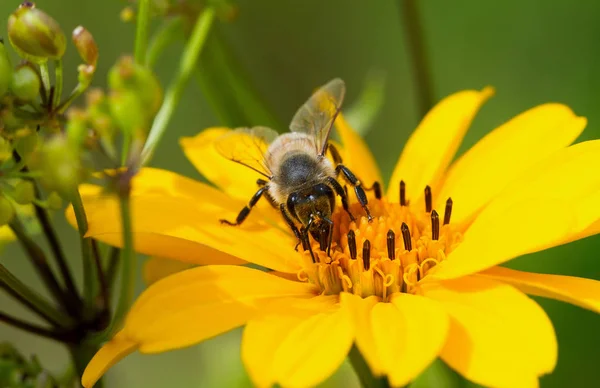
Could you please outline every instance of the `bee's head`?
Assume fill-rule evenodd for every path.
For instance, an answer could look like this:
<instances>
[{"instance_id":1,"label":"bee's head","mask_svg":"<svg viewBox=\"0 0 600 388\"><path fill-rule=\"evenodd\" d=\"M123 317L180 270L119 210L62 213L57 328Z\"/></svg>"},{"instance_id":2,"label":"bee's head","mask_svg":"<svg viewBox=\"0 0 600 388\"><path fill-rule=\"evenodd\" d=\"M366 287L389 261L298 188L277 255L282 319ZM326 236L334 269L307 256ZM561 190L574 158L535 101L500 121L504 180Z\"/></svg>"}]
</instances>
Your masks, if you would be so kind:
<instances>
[{"instance_id":1,"label":"bee's head","mask_svg":"<svg viewBox=\"0 0 600 388\"><path fill-rule=\"evenodd\" d=\"M323 183L321 183L293 193L288 197L287 206L292 215L300 221L304 227L308 227L313 235L320 234L323 222L330 222L335 203L335 195L331 187Z\"/></svg>"}]
</instances>

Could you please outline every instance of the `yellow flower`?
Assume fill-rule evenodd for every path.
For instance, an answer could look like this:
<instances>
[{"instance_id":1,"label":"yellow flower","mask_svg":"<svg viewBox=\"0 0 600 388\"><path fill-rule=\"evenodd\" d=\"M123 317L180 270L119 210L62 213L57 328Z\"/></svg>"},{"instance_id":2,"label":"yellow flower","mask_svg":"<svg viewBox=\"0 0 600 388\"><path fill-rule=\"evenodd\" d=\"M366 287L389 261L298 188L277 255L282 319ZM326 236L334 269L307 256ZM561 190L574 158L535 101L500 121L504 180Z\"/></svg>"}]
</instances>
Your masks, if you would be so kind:
<instances>
[{"instance_id":1,"label":"yellow flower","mask_svg":"<svg viewBox=\"0 0 600 388\"><path fill-rule=\"evenodd\" d=\"M401 386L413 380L438 356L467 379L488 386L537 386L538 377L555 369L558 347L552 324L542 309L522 292L552 298L600 312L600 282L589 279L521 272L497 266L513 258L600 232L600 176L592 166L600 166L600 140L570 145L583 130L587 122L562 104L545 104L522 113L490 133L454 163L452 159L476 112L492 93L488 88L481 91L461 91L442 100L424 119L405 146L382 201L371 197L369 205L375 219L369 224L357 203L350 209L359 219L352 224L339 205L334 215L335 228L331 259L314 244L318 259L314 264L307 252L294 252L295 239L269 204L259 205L240 228L220 225L220 218L233 218L256 190L256 176L248 169L219 157L212 142L228 129L213 128L181 141L186 156L217 188L163 170L144 168L133 181L132 201L136 251L197 264L237 264L249 262L274 270L267 272L236 265L209 265L181 271L154 283L136 300L120 332L95 355L83 375L83 386L90 387L114 364L131 352L156 353L189 346L245 324L241 357L256 386L304 387L320 383L338 368L355 342L374 374L387 375L392 386ZM116 199L99 196L99 187L81 187L89 220L89 235L116 246L122 244ZM336 123L342 142L344 161L368 186L381 177L371 153L341 117Z\"/></svg>"}]
</instances>

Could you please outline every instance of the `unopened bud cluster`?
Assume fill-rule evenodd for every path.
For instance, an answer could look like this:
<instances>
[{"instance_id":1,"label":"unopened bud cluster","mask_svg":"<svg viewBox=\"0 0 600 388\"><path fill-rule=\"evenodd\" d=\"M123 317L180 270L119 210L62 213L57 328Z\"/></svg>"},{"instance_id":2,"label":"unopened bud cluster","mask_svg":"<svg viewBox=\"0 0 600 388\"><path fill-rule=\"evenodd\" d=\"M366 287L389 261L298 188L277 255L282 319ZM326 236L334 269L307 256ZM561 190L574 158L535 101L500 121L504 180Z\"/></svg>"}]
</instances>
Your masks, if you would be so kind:
<instances>
[{"instance_id":1,"label":"unopened bud cluster","mask_svg":"<svg viewBox=\"0 0 600 388\"><path fill-rule=\"evenodd\" d=\"M65 112L76 98L84 93L92 81L98 60L98 48L91 33L82 26L75 27L72 34L72 42L84 63L70 68L74 70L63 75L62 59L67 46L67 38L60 24L32 2L23 2L8 18L6 35L14 51L10 53L6 42L0 40L0 226L10 222L20 206L34 204L51 209L62 207L60 197L65 197L88 175L86 167L85 140L88 123L66 117ZM60 94L63 77L79 81L77 86L64 100ZM37 185L44 189L45 196L39 196ZM54 77L50 73L50 67L55 70Z\"/></svg>"}]
</instances>

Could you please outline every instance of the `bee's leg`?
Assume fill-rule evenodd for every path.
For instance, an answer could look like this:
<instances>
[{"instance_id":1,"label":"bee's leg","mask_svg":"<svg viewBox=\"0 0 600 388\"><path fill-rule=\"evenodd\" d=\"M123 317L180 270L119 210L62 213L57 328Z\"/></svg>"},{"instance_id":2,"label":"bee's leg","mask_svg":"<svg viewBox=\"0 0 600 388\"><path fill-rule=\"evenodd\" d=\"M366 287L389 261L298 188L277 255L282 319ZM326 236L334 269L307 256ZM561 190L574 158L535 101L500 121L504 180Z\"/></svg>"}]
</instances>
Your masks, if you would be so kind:
<instances>
[{"instance_id":1,"label":"bee's leg","mask_svg":"<svg viewBox=\"0 0 600 388\"><path fill-rule=\"evenodd\" d=\"M311 256L313 263L316 263L317 261L314 255L311 244L310 243L309 231L312 224L315 219L311 217L306 227L301 227L301 234L302 238L301 239L303 246L303 247L306 251L307 248Z\"/></svg>"},{"instance_id":2,"label":"bee's leg","mask_svg":"<svg viewBox=\"0 0 600 388\"><path fill-rule=\"evenodd\" d=\"M342 163L342 159L340 154L336 147L331 143L328 143L328 148L331 154L334 164L335 165L343 164Z\"/></svg>"},{"instance_id":3,"label":"bee's leg","mask_svg":"<svg viewBox=\"0 0 600 388\"><path fill-rule=\"evenodd\" d=\"M375 198L377 199L381 199L382 197L382 193L381 186L379 182L375 181L371 187L369 188L365 187L365 190L368 191L374 191Z\"/></svg>"},{"instance_id":4,"label":"bee's leg","mask_svg":"<svg viewBox=\"0 0 600 388\"><path fill-rule=\"evenodd\" d=\"M298 249L299 244L302 243L304 249L307 249L304 241L300 232L290 216L289 215L285 208L285 204L280 204L279 208L281 212L284 219L298 240L298 242L295 247L296 252Z\"/></svg>"},{"instance_id":5,"label":"bee's leg","mask_svg":"<svg viewBox=\"0 0 600 388\"><path fill-rule=\"evenodd\" d=\"M260 187L267 187L267 189L264 193L264 196L272 207L276 209L280 209L279 208L276 203L272 196L269 194L268 187L268 181L258 178L256 184Z\"/></svg>"},{"instance_id":6,"label":"bee's leg","mask_svg":"<svg viewBox=\"0 0 600 388\"><path fill-rule=\"evenodd\" d=\"M333 188L337 195L341 197L343 209L347 212L349 216L351 221L355 221L355 218L349 210L349 208L347 192L340 184L337 180L329 176L328 181L329 183Z\"/></svg>"},{"instance_id":7,"label":"bee's leg","mask_svg":"<svg viewBox=\"0 0 600 388\"><path fill-rule=\"evenodd\" d=\"M365 192L360 181L347 167L339 163L336 167L336 174L342 173L345 179L354 187L355 193L359 202L365 211L367 215L369 222L371 222L373 218L367 206L368 200Z\"/></svg>"},{"instance_id":8,"label":"bee's leg","mask_svg":"<svg viewBox=\"0 0 600 388\"><path fill-rule=\"evenodd\" d=\"M223 219L220 220L221 223L233 226L236 226L242 224L249 214L251 210L256 204L263 194L268 188L268 186L260 187L250 200L247 206L244 207L239 213L237 217L235 222L231 222L227 220Z\"/></svg>"}]
</instances>

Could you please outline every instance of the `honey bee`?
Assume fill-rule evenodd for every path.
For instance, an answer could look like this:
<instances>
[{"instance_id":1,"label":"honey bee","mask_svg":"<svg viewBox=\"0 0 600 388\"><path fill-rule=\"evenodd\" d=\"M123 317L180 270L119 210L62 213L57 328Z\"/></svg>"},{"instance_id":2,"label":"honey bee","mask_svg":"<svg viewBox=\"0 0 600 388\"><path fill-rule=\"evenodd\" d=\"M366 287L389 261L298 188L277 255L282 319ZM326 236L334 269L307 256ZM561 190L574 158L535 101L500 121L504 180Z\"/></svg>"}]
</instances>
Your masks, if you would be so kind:
<instances>
[{"instance_id":1,"label":"honey bee","mask_svg":"<svg viewBox=\"0 0 600 388\"><path fill-rule=\"evenodd\" d=\"M328 141L335 120L340 111L345 93L345 83L337 77L318 89L296 113L290 124L290 132L280 135L272 129L265 127L239 128L225 135L216 141L216 148L223 156L232 161L243 165L262 175L266 179L257 179L258 189L249 202L239 213L235 221L221 220L224 225L241 225L261 197L265 196L272 206L279 210L286 222L305 249L309 249L314 261L314 256L308 240L309 233L329 250L331 242L332 224L331 216L335 207L336 195L340 197L344 209L354 221L354 217L349 211L347 193L337 179L340 174L353 187L357 198L370 222L372 218L368 206L368 200L361 182L349 168L342 164L342 159L337 149ZM326 151L330 152L333 162L326 156Z\"/></svg>"}]
</instances>

